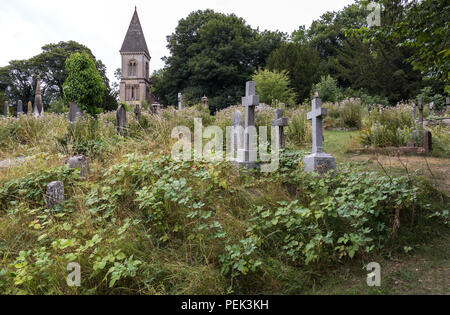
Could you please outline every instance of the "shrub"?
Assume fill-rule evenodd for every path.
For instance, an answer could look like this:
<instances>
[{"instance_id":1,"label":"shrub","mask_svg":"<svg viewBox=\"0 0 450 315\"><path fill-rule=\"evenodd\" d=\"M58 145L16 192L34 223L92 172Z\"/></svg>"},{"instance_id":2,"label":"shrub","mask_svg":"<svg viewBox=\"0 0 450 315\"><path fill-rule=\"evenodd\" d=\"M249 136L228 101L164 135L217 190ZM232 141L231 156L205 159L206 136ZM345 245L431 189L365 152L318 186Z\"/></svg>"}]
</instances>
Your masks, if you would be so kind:
<instances>
[{"instance_id":1,"label":"shrub","mask_svg":"<svg viewBox=\"0 0 450 315\"><path fill-rule=\"evenodd\" d=\"M290 80L286 71L279 72L259 69L252 77L252 80L256 82L256 92L260 97L260 102L268 104L273 104L277 102L277 101L291 105L294 105L296 97L295 93L290 87Z\"/></svg>"},{"instance_id":2,"label":"shrub","mask_svg":"<svg viewBox=\"0 0 450 315\"><path fill-rule=\"evenodd\" d=\"M330 102L334 103L335 102L339 99L340 95L340 89L338 85L337 80L333 78L329 75L325 76L322 76L320 82L314 85L311 93L312 97L316 91L320 94L319 95L323 102Z\"/></svg>"}]
</instances>

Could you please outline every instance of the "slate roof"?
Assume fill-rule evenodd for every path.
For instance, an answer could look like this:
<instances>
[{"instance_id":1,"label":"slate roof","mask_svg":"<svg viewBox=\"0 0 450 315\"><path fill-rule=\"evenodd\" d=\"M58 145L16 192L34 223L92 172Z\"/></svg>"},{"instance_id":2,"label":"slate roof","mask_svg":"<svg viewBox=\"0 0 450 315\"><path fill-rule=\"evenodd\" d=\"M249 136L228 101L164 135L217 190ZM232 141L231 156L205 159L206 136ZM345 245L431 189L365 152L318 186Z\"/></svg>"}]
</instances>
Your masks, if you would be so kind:
<instances>
[{"instance_id":1,"label":"slate roof","mask_svg":"<svg viewBox=\"0 0 450 315\"><path fill-rule=\"evenodd\" d=\"M136 9L131 21L130 25L124 40L122 47L120 51L121 53L134 52L145 52L150 58L150 55L142 29L138 15Z\"/></svg>"}]
</instances>

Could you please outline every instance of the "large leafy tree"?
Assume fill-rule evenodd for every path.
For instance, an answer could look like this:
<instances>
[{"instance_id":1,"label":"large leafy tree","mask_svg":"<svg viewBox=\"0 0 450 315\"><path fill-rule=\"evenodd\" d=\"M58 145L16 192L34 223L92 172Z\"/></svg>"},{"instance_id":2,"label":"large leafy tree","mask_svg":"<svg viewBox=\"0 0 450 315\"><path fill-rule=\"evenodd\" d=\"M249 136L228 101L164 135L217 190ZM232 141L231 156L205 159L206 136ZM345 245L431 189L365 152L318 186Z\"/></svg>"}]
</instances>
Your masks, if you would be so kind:
<instances>
[{"instance_id":1,"label":"large leafy tree","mask_svg":"<svg viewBox=\"0 0 450 315\"><path fill-rule=\"evenodd\" d=\"M320 58L318 52L307 44L291 43L285 43L278 49L273 52L268 59L267 68L273 71L287 71L290 79L292 89L297 93L297 97L296 101L299 103L309 96L310 90L313 84L317 82L320 78L320 70L319 72Z\"/></svg>"},{"instance_id":2,"label":"large leafy tree","mask_svg":"<svg viewBox=\"0 0 450 315\"><path fill-rule=\"evenodd\" d=\"M83 52L84 53L73 53L66 61L66 69L68 72L68 76L63 85L64 98L67 102L72 101L80 105L82 109L95 116L100 112L98 105L102 100L105 89L100 75L96 67L95 63L88 54Z\"/></svg>"},{"instance_id":3,"label":"large leafy tree","mask_svg":"<svg viewBox=\"0 0 450 315\"><path fill-rule=\"evenodd\" d=\"M53 100L63 97L63 85L68 75L65 65L66 59L74 53L79 52L85 52L95 63L96 67L100 74L104 85L106 88L106 92L103 97L100 107L108 110L116 109L117 105L106 74L106 67L101 61L96 59L89 48L74 41L68 41L55 44L49 44L42 47L42 53L27 60L12 60L7 67L0 68L0 88L11 101L15 102L21 100L25 102L34 100L34 96L36 83L36 76L40 74L43 99L45 104L50 104Z\"/></svg>"},{"instance_id":4,"label":"large leafy tree","mask_svg":"<svg viewBox=\"0 0 450 315\"><path fill-rule=\"evenodd\" d=\"M175 105L178 92L183 92L185 102L198 102L203 95L207 95L210 99L211 108L213 111L222 108L239 101L244 92L245 82L250 79L253 72L260 66L264 66L267 58L271 51L280 45L285 35L279 32L260 32L247 25L243 19L232 14L226 15L209 10L192 12L187 18L180 20L175 32L168 37L168 45L171 55L165 59L166 63L164 70L155 73L152 77L154 92L162 102Z\"/></svg>"}]
</instances>

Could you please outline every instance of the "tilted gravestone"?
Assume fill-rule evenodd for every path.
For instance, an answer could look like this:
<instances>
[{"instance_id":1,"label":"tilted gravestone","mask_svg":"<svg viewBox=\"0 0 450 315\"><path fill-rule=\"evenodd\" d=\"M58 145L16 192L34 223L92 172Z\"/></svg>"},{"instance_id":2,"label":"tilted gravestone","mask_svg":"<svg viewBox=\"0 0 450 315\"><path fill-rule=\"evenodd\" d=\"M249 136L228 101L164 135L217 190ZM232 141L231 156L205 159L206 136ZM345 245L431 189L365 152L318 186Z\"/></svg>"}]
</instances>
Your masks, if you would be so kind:
<instances>
[{"instance_id":1,"label":"tilted gravestone","mask_svg":"<svg viewBox=\"0 0 450 315\"><path fill-rule=\"evenodd\" d=\"M244 124L242 115L240 111L236 110L234 113L232 120L232 140L233 156L238 150L242 148L243 144L243 138Z\"/></svg>"},{"instance_id":2,"label":"tilted gravestone","mask_svg":"<svg viewBox=\"0 0 450 315\"><path fill-rule=\"evenodd\" d=\"M69 159L68 164L69 164L69 168L75 169L80 169L80 174L79 172L80 177L85 178L86 178L87 175L89 171L89 163L88 158L82 155L78 156L75 156Z\"/></svg>"},{"instance_id":3,"label":"tilted gravestone","mask_svg":"<svg viewBox=\"0 0 450 315\"><path fill-rule=\"evenodd\" d=\"M422 100L420 97L418 100L419 119L419 128L423 129L423 105Z\"/></svg>"},{"instance_id":4,"label":"tilted gravestone","mask_svg":"<svg viewBox=\"0 0 450 315\"><path fill-rule=\"evenodd\" d=\"M259 95L256 95L256 84L253 80L246 83L246 96L242 98L242 104L245 108L245 121L244 142L244 146L242 149L238 149L237 166L240 168L256 168L257 166L256 162L257 154L256 148L257 146L257 138L255 126L255 109L258 104L259 106Z\"/></svg>"},{"instance_id":5,"label":"tilted gravestone","mask_svg":"<svg viewBox=\"0 0 450 315\"><path fill-rule=\"evenodd\" d=\"M36 116L40 116L43 115L44 111L43 106L41 91L40 82L40 77L38 74L37 78L36 89L34 106L35 106L33 114Z\"/></svg>"},{"instance_id":6,"label":"tilted gravestone","mask_svg":"<svg viewBox=\"0 0 450 315\"><path fill-rule=\"evenodd\" d=\"M117 130L120 135L123 135L123 132L126 127L127 121L126 112L125 108L121 105L117 110L116 114L117 124Z\"/></svg>"},{"instance_id":7,"label":"tilted gravestone","mask_svg":"<svg viewBox=\"0 0 450 315\"><path fill-rule=\"evenodd\" d=\"M52 210L55 206L60 205L64 200L64 184L59 181L55 181L50 183L47 186L46 194L46 198L48 209Z\"/></svg>"},{"instance_id":8,"label":"tilted gravestone","mask_svg":"<svg viewBox=\"0 0 450 315\"><path fill-rule=\"evenodd\" d=\"M77 104L73 102L70 102L69 105L69 120L71 123L75 123L78 117L83 117L82 111L81 110Z\"/></svg>"},{"instance_id":9,"label":"tilted gravestone","mask_svg":"<svg viewBox=\"0 0 450 315\"><path fill-rule=\"evenodd\" d=\"M23 114L23 103L20 99L18 102L17 109L17 115L18 117Z\"/></svg>"},{"instance_id":10,"label":"tilted gravestone","mask_svg":"<svg viewBox=\"0 0 450 315\"><path fill-rule=\"evenodd\" d=\"M322 120L327 114L327 110L321 107L322 103L317 92L316 92L314 100L312 102L312 111L307 114L308 120L312 120L312 155L306 156L303 160L306 171L312 171L320 173L325 173L329 171L336 171L336 163L335 158L330 155L323 152L323 133Z\"/></svg>"},{"instance_id":11,"label":"tilted gravestone","mask_svg":"<svg viewBox=\"0 0 450 315\"><path fill-rule=\"evenodd\" d=\"M283 117L283 109L276 109L274 112L274 118L271 123L273 127L274 126L279 128L279 148L285 148L285 142L284 127L288 126L288 119L287 117Z\"/></svg>"},{"instance_id":12,"label":"tilted gravestone","mask_svg":"<svg viewBox=\"0 0 450 315\"><path fill-rule=\"evenodd\" d=\"M8 106L8 101L5 101L4 104L3 114L4 116L8 116L8 108L9 104Z\"/></svg>"},{"instance_id":13,"label":"tilted gravestone","mask_svg":"<svg viewBox=\"0 0 450 315\"><path fill-rule=\"evenodd\" d=\"M31 101L29 101L27 105L27 114L30 115L33 113L33 109Z\"/></svg>"}]
</instances>

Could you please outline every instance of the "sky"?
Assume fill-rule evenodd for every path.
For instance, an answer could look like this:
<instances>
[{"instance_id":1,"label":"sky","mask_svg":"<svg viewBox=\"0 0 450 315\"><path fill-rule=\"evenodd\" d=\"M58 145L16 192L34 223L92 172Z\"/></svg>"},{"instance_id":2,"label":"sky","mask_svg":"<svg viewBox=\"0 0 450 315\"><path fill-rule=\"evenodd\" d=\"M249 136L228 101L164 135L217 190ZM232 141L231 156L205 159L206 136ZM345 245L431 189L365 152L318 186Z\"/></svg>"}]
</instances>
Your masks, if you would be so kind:
<instances>
[{"instance_id":1,"label":"sky","mask_svg":"<svg viewBox=\"0 0 450 315\"><path fill-rule=\"evenodd\" d=\"M193 11L210 9L227 14L233 13L242 18L253 28L291 33L302 25L310 26L312 22L328 11L337 11L354 2L353 0L195 0L74 0L0 0L0 66L6 66L10 60L28 59L40 53L42 46L51 43L73 40L90 48L95 56L106 65L108 77L114 82L114 72L121 64L120 49L136 6L151 56L150 72L165 67L161 58L169 55L166 37L174 32L179 20L186 17Z\"/></svg>"}]
</instances>

